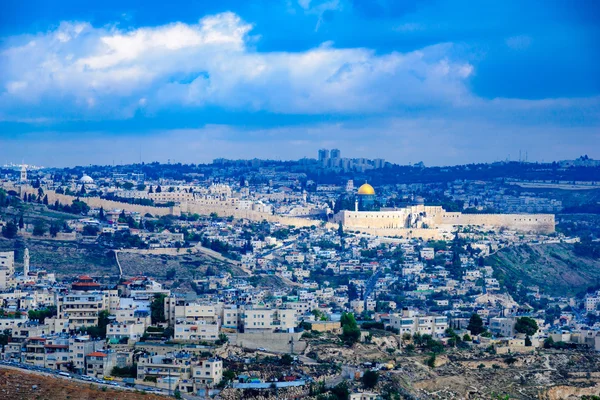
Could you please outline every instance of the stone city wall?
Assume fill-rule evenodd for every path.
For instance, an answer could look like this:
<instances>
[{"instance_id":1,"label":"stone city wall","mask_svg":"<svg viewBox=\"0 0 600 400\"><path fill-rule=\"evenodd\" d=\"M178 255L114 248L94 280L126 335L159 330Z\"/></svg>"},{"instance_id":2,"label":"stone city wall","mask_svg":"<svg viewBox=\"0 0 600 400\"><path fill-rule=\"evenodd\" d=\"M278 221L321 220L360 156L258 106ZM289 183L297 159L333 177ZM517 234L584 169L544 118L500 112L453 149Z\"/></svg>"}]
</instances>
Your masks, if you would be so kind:
<instances>
[{"instance_id":1,"label":"stone city wall","mask_svg":"<svg viewBox=\"0 0 600 400\"><path fill-rule=\"evenodd\" d=\"M555 216L552 214L474 214L452 213L445 213L442 219L444 225L452 225L463 226L470 225L487 226L510 229L523 232L552 233L555 231Z\"/></svg>"},{"instance_id":2,"label":"stone city wall","mask_svg":"<svg viewBox=\"0 0 600 400\"><path fill-rule=\"evenodd\" d=\"M426 240L451 240L454 235L452 233L441 229L407 228L374 228L354 227L346 227L348 231L353 231L372 235L376 236L404 238L420 238Z\"/></svg>"},{"instance_id":3,"label":"stone city wall","mask_svg":"<svg viewBox=\"0 0 600 400\"><path fill-rule=\"evenodd\" d=\"M106 210L118 209L130 212L136 212L144 215L148 213L154 216L179 215L180 212L178 207L159 207L138 205L108 200L97 197L80 197L79 200L85 203L92 208L102 208ZM63 194L59 194L51 190L47 190L43 193L48 196L48 203L53 204L57 201L63 205L69 205L79 197L77 197ZM38 190L30 186L21 186L16 188L10 188L16 191L23 197L24 193L37 195Z\"/></svg>"},{"instance_id":4,"label":"stone city wall","mask_svg":"<svg viewBox=\"0 0 600 400\"><path fill-rule=\"evenodd\" d=\"M446 212L440 207L417 206L391 211L369 212L342 211L335 215L333 221L339 223L350 229L359 229L363 232L391 232L385 236L406 236L406 230L435 230L439 228L450 230L457 226L488 226L492 228L504 228L524 232L551 233L555 231L555 218L553 214L465 214L458 212ZM411 225L411 221L417 221L420 225ZM415 214L419 219L414 219ZM410 237L419 237L414 235Z\"/></svg>"},{"instance_id":5,"label":"stone city wall","mask_svg":"<svg viewBox=\"0 0 600 400\"><path fill-rule=\"evenodd\" d=\"M196 213L202 215L208 215L215 213L222 217L233 217L239 219L248 219L254 221L260 221L265 220L269 222L300 227L320 226L324 221L305 218L280 216L253 210L241 209L231 205L228 201L220 201L214 200L197 203L181 203L181 205L172 207L159 207L138 205L103 199L98 197L80 197L78 198L92 208L102 208L106 210L118 209L130 212L136 212L144 215L148 213L154 216L159 216L172 215L179 216L182 212L187 213ZM59 194L51 190L43 191L48 197L49 204L53 204L57 201L63 205L70 205L78 197L69 195ZM30 186L24 186L4 185L5 190L14 190L22 197L25 193L37 195L37 190ZM336 229L338 225L331 223L326 223L325 226L332 229Z\"/></svg>"},{"instance_id":6,"label":"stone city wall","mask_svg":"<svg viewBox=\"0 0 600 400\"><path fill-rule=\"evenodd\" d=\"M238 219L246 219L254 221L261 221L265 220L269 222L299 227L321 226L324 221L306 218L282 216L248 209L240 209L228 205L222 202L219 202L213 205L207 204L185 203L181 203L181 211L192 214L209 215L215 213L221 217L232 217ZM337 225L333 223L325 223L326 227L336 229Z\"/></svg>"}]
</instances>

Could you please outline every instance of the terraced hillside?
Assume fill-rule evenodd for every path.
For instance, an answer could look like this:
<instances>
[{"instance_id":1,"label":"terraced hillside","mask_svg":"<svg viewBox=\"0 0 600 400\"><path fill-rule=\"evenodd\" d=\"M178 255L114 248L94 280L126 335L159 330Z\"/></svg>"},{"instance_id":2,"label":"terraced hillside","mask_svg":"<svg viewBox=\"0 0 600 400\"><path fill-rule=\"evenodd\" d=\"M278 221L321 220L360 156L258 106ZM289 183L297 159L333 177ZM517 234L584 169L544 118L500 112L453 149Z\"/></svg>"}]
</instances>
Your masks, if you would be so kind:
<instances>
[{"instance_id":1,"label":"terraced hillside","mask_svg":"<svg viewBox=\"0 0 600 400\"><path fill-rule=\"evenodd\" d=\"M506 286L510 289L515 287L520 280L524 286L537 285L545 293L556 295L571 295L585 291L589 287L600 284L600 259L596 258L578 255L575 251L574 245L568 244L546 244L542 245L525 245L503 249L495 254L487 258L486 264L494 266L496 278L500 281L501 286Z\"/></svg>"},{"instance_id":2,"label":"terraced hillside","mask_svg":"<svg viewBox=\"0 0 600 400\"><path fill-rule=\"evenodd\" d=\"M32 267L42 268L59 275L85 274L100 275L118 275L119 271L114 256L110 251L92 244L34 239L24 239L8 240L0 237L0 251L15 250L15 257L18 271L22 264L23 252L26 247L29 249Z\"/></svg>"}]
</instances>

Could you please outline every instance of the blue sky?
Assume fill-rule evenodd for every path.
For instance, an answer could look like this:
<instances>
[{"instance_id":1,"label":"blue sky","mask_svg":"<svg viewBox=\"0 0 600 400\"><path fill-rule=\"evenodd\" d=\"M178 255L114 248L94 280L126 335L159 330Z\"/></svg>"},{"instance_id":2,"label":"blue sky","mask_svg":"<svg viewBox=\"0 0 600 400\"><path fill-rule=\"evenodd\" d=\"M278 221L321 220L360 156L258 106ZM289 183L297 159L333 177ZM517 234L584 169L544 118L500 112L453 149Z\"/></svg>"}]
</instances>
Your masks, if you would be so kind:
<instances>
[{"instance_id":1,"label":"blue sky","mask_svg":"<svg viewBox=\"0 0 600 400\"><path fill-rule=\"evenodd\" d=\"M581 153L600 159L600 2L592 0L496 1L427 0L421 1L382 0L182 1L4 1L0 15L0 163L23 161L34 164L65 165L140 161L159 161L206 162L218 157L291 159L315 155L318 147L340 147L344 156L383 158L403 164L422 160L430 166L518 158L519 151L538 161L578 157Z\"/></svg>"}]
</instances>

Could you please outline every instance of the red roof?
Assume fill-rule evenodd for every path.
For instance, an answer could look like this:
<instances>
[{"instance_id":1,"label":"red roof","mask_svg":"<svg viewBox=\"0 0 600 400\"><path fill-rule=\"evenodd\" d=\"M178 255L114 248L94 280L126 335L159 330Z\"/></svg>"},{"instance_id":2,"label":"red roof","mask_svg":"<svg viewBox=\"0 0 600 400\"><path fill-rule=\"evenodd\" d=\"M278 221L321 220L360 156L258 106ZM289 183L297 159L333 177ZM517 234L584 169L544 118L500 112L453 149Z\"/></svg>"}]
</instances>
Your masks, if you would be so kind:
<instances>
[{"instance_id":1,"label":"red roof","mask_svg":"<svg viewBox=\"0 0 600 400\"><path fill-rule=\"evenodd\" d=\"M106 353L98 352L93 352L86 355L89 357L106 357L107 355Z\"/></svg>"}]
</instances>

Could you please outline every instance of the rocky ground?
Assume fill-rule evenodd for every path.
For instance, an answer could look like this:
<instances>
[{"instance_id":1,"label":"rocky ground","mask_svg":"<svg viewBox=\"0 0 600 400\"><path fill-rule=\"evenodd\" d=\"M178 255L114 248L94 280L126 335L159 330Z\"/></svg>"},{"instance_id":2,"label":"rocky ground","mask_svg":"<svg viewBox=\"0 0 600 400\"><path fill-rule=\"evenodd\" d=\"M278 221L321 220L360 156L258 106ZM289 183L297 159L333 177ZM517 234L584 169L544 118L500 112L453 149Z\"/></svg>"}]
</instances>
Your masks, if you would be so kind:
<instances>
[{"instance_id":1,"label":"rocky ground","mask_svg":"<svg viewBox=\"0 0 600 400\"><path fill-rule=\"evenodd\" d=\"M129 276L143 275L153 277L164 279L167 272L173 268L176 272L176 279L190 279L195 276L200 277L204 277L206 272L209 268L215 273L225 272L240 273L234 267L228 264L198 253L189 254L183 248L180 255L168 255L140 254L119 252L119 261L123 269L124 275Z\"/></svg>"},{"instance_id":2,"label":"rocky ground","mask_svg":"<svg viewBox=\"0 0 600 400\"><path fill-rule=\"evenodd\" d=\"M22 268L23 249L28 248L30 253L32 268L44 268L49 272L59 275L90 274L95 276L112 275L118 275L119 271L113 254L109 250L93 245L70 242L20 238L15 240L0 239L0 251L15 251L16 269Z\"/></svg>"},{"instance_id":3,"label":"rocky ground","mask_svg":"<svg viewBox=\"0 0 600 400\"><path fill-rule=\"evenodd\" d=\"M164 397L155 395L138 392L117 390L106 388L102 388L96 385L75 382L71 380L19 371L11 369L6 369L2 368L0 371L0 399L23 400L115 400L135 400L139 399L150 400L155 400L164 399Z\"/></svg>"}]
</instances>

